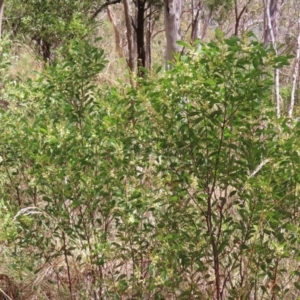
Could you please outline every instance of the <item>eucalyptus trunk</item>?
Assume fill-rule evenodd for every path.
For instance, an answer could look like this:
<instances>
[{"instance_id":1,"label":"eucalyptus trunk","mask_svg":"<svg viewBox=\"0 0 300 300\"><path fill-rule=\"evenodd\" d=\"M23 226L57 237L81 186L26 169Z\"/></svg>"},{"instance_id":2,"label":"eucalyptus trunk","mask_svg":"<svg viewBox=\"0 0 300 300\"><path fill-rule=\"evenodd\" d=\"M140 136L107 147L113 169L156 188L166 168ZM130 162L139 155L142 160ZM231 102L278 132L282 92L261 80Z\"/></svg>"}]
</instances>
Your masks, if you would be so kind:
<instances>
[{"instance_id":1,"label":"eucalyptus trunk","mask_svg":"<svg viewBox=\"0 0 300 300\"><path fill-rule=\"evenodd\" d=\"M297 82L299 73L300 55L300 16L299 14L298 21L298 31L297 48L295 65L293 75L292 87L290 104L288 112L288 115L291 119L293 116L293 112L295 104L295 97L297 86Z\"/></svg>"},{"instance_id":2,"label":"eucalyptus trunk","mask_svg":"<svg viewBox=\"0 0 300 300\"><path fill-rule=\"evenodd\" d=\"M1 40L2 32L2 26L3 18L4 4L4 0L0 0L0 38Z\"/></svg>"},{"instance_id":3,"label":"eucalyptus trunk","mask_svg":"<svg viewBox=\"0 0 300 300\"><path fill-rule=\"evenodd\" d=\"M155 20L152 16L153 8L152 10L152 5L150 4L148 9L146 13L151 17L149 17L147 18L146 39L146 44L145 48L146 52L146 66L147 70L150 70L152 66L152 47L153 29L155 24Z\"/></svg>"},{"instance_id":4,"label":"eucalyptus trunk","mask_svg":"<svg viewBox=\"0 0 300 300\"><path fill-rule=\"evenodd\" d=\"M119 57L123 58L124 56L124 54L122 44L122 38L119 30L117 26L115 18L112 11L111 12L110 6L106 6L108 7L106 8L108 17L113 27L115 36L115 44L116 50L119 56Z\"/></svg>"},{"instance_id":5,"label":"eucalyptus trunk","mask_svg":"<svg viewBox=\"0 0 300 300\"><path fill-rule=\"evenodd\" d=\"M276 35L277 35L279 19L280 11L280 7L281 1L279 0L267 0L265 4L265 24L264 39L264 43L267 44L274 44L276 40Z\"/></svg>"},{"instance_id":6,"label":"eucalyptus trunk","mask_svg":"<svg viewBox=\"0 0 300 300\"><path fill-rule=\"evenodd\" d=\"M265 23L264 42L266 45L271 44L274 49L277 56L276 36L278 29L279 18L280 12L280 0L266 0L265 7ZM274 88L276 107L277 116L280 117L281 115L281 105L282 107L280 92L280 78L279 69L275 69L274 74L274 78L275 84Z\"/></svg>"},{"instance_id":7,"label":"eucalyptus trunk","mask_svg":"<svg viewBox=\"0 0 300 300\"><path fill-rule=\"evenodd\" d=\"M128 47L128 60L127 62L130 70L134 73L135 69L135 62L136 54L134 41L135 41L134 37L134 33L132 25L132 15L129 0L125 0L123 1L124 7L125 17L126 31Z\"/></svg>"},{"instance_id":8,"label":"eucalyptus trunk","mask_svg":"<svg viewBox=\"0 0 300 300\"><path fill-rule=\"evenodd\" d=\"M194 41L199 38L200 38L200 29L201 13L203 6L203 5L202 1L198 1L197 3L194 3L194 0L192 0L192 24L191 37L192 41Z\"/></svg>"},{"instance_id":9,"label":"eucalyptus trunk","mask_svg":"<svg viewBox=\"0 0 300 300\"><path fill-rule=\"evenodd\" d=\"M173 60L175 54L180 51L180 47L176 42L181 39L180 34L180 30L181 8L181 0L164 0L164 19L166 39L167 44L166 47L166 55L165 55L167 67L168 67L168 62Z\"/></svg>"}]
</instances>

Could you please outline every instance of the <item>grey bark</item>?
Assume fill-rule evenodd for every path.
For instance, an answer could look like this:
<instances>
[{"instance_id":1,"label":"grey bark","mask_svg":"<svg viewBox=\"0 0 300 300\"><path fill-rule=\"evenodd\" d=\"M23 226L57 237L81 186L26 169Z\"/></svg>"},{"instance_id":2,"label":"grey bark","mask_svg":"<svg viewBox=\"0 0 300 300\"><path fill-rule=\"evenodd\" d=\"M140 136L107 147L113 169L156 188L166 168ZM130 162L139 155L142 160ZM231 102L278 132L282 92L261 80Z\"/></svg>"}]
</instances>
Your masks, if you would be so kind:
<instances>
[{"instance_id":1,"label":"grey bark","mask_svg":"<svg viewBox=\"0 0 300 300\"><path fill-rule=\"evenodd\" d=\"M166 49L166 53L165 57L167 62L167 67L168 65L168 61L172 61L173 57L174 59L174 54L175 54L180 51L180 47L176 42L181 39L180 34L180 30L181 8L181 0L164 0L164 19L166 39L167 44Z\"/></svg>"},{"instance_id":2,"label":"grey bark","mask_svg":"<svg viewBox=\"0 0 300 300\"><path fill-rule=\"evenodd\" d=\"M291 95L291 99L288 114L288 115L291 119L293 116L293 112L295 104L295 97L297 82L299 73L300 55L300 16L299 14L298 21L298 30L297 49L295 66L293 76L292 88Z\"/></svg>"},{"instance_id":3,"label":"grey bark","mask_svg":"<svg viewBox=\"0 0 300 300\"><path fill-rule=\"evenodd\" d=\"M116 23L115 18L109 6L108 5L107 10L108 17L111 22L112 23L115 35L115 39L116 49L117 52L120 57L124 57L124 55L122 45L122 40L121 35Z\"/></svg>"},{"instance_id":4,"label":"grey bark","mask_svg":"<svg viewBox=\"0 0 300 300\"><path fill-rule=\"evenodd\" d=\"M155 22L155 19L151 17L150 16L147 20L146 37L146 48L145 46L146 54L146 67L149 71L151 69L152 65L152 44L153 30ZM152 6L150 5L148 9L147 14L151 16L152 14Z\"/></svg>"},{"instance_id":5,"label":"grey bark","mask_svg":"<svg viewBox=\"0 0 300 300\"><path fill-rule=\"evenodd\" d=\"M278 29L278 27L281 1L279 0L267 0L265 6L265 24L264 39L264 43L266 44L270 44L275 42Z\"/></svg>"},{"instance_id":6,"label":"grey bark","mask_svg":"<svg viewBox=\"0 0 300 300\"><path fill-rule=\"evenodd\" d=\"M123 1L124 7L125 17L125 21L127 33L126 32L127 37L128 47L128 65L130 69L134 74L135 71L135 56L136 58L135 51L135 44L134 33L132 25L132 15L130 7L129 0L125 0Z\"/></svg>"},{"instance_id":7,"label":"grey bark","mask_svg":"<svg viewBox=\"0 0 300 300\"><path fill-rule=\"evenodd\" d=\"M279 18L280 10L280 1L278 0L266 0L265 9L265 20L266 18L265 24L267 24L267 26L265 26L264 39L264 43L268 45L268 44L272 45L275 51L276 55L277 55L276 37L278 29ZM282 106L280 94L280 78L279 69L275 69L274 74L275 84L274 89L275 93L276 111L278 118L280 117L281 113L281 106Z\"/></svg>"},{"instance_id":8,"label":"grey bark","mask_svg":"<svg viewBox=\"0 0 300 300\"><path fill-rule=\"evenodd\" d=\"M200 19L201 15L200 14L203 7L203 5L202 1L198 1L197 5L196 3L195 5L194 0L192 0L192 26L191 37L192 41L194 41L199 38L200 38Z\"/></svg>"},{"instance_id":9,"label":"grey bark","mask_svg":"<svg viewBox=\"0 0 300 300\"><path fill-rule=\"evenodd\" d=\"M3 18L4 4L4 0L0 0L0 38L1 40L2 32L2 28Z\"/></svg>"},{"instance_id":10,"label":"grey bark","mask_svg":"<svg viewBox=\"0 0 300 300\"><path fill-rule=\"evenodd\" d=\"M207 32L208 26L212 18L213 10L214 9L210 8L208 13L205 18L201 34L200 37L202 41L205 37Z\"/></svg>"}]
</instances>

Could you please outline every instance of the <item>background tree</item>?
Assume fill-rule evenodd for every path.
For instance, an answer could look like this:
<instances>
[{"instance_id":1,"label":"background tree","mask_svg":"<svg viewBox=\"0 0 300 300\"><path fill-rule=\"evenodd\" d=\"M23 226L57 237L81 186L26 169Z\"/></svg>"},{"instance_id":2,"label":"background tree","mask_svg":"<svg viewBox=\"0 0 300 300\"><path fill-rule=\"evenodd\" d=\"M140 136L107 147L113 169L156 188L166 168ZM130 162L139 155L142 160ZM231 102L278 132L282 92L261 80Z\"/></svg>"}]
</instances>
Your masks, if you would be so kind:
<instances>
[{"instance_id":1,"label":"background tree","mask_svg":"<svg viewBox=\"0 0 300 300\"><path fill-rule=\"evenodd\" d=\"M4 4L4 0L0 0L0 37L1 39L2 31L2 26L3 18Z\"/></svg>"},{"instance_id":2,"label":"background tree","mask_svg":"<svg viewBox=\"0 0 300 300\"><path fill-rule=\"evenodd\" d=\"M75 37L83 37L92 33L92 29L94 25L94 21L91 17L96 4L100 1L70 1L66 0L44 1L31 0L23 3L17 0L11 0L6 3L5 23L4 30L7 32L11 30L15 36L20 37L26 35L26 39L34 44L45 62L49 62L53 51L63 43Z\"/></svg>"},{"instance_id":3,"label":"background tree","mask_svg":"<svg viewBox=\"0 0 300 300\"><path fill-rule=\"evenodd\" d=\"M191 40L194 41L198 38L200 38L200 24L201 14L203 7L203 2L201 1L192 1L192 15L191 34Z\"/></svg>"},{"instance_id":4,"label":"background tree","mask_svg":"<svg viewBox=\"0 0 300 300\"><path fill-rule=\"evenodd\" d=\"M281 1L279 0L266 0L265 3L265 25L264 38L264 42L267 44L274 44L276 40L278 29L279 22L279 18L281 6Z\"/></svg>"},{"instance_id":5,"label":"background tree","mask_svg":"<svg viewBox=\"0 0 300 300\"><path fill-rule=\"evenodd\" d=\"M132 13L131 8L129 2L129 0L125 0L123 1L124 5L125 20L126 26L127 32L126 32L128 48L128 65L131 72L134 72L135 68L136 56L135 32L133 31L132 22Z\"/></svg>"},{"instance_id":6,"label":"background tree","mask_svg":"<svg viewBox=\"0 0 300 300\"><path fill-rule=\"evenodd\" d=\"M124 21L126 28L127 50L127 63L131 72L135 73L136 69L139 76L143 76L145 68L150 68L151 62L151 42L153 27L154 27L155 19L159 14L162 4L158 1L146 1L143 0L139 1L134 1L132 4L128 1L123 1L124 9ZM122 29L121 25L119 29L117 25L114 27L119 33Z\"/></svg>"},{"instance_id":7,"label":"background tree","mask_svg":"<svg viewBox=\"0 0 300 300\"><path fill-rule=\"evenodd\" d=\"M181 9L181 0L164 0L164 19L166 39L166 52L165 56L167 66L168 62L173 60L174 55L180 51L180 47L177 43L180 39L180 31Z\"/></svg>"}]
</instances>

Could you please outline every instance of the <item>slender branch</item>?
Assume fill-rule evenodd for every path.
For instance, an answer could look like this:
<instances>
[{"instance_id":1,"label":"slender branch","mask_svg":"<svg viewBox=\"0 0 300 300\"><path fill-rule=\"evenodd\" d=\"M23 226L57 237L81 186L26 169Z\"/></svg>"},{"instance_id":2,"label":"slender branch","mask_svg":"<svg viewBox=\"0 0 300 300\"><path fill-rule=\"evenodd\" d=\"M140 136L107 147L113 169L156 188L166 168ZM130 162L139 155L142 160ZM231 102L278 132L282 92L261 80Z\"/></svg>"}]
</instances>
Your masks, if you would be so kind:
<instances>
[{"instance_id":1,"label":"slender branch","mask_svg":"<svg viewBox=\"0 0 300 300\"><path fill-rule=\"evenodd\" d=\"M101 11L107 7L107 6L120 3L122 1L120 0L111 0L113 1L108 1L102 5L95 11L91 17L91 19L95 19Z\"/></svg>"},{"instance_id":2,"label":"slender branch","mask_svg":"<svg viewBox=\"0 0 300 300\"><path fill-rule=\"evenodd\" d=\"M247 8L247 4L245 5L239 14L238 15L238 11L237 2L235 5L235 6L236 23L235 24L235 35L238 35L238 31L240 20L242 16L246 10Z\"/></svg>"},{"instance_id":3,"label":"slender branch","mask_svg":"<svg viewBox=\"0 0 300 300\"><path fill-rule=\"evenodd\" d=\"M251 178L255 176L263 167L265 165L271 161L270 159L266 159L260 163L255 169L248 177L249 178Z\"/></svg>"},{"instance_id":4,"label":"slender branch","mask_svg":"<svg viewBox=\"0 0 300 300\"><path fill-rule=\"evenodd\" d=\"M152 41L154 38L155 37L159 34L165 31L165 29L162 29L156 32L156 33L152 35Z\"/></svg>"},{"instance_id":5,"label":"slender branch","mask_svg":"<svg viewBox=\"0 0 300 300\"><path fill-rule=\"evenodd\" d=\"M9 300L14 300L7 295L9 294L6 294L0 287L0 292Z\"/></svg>"},{"instance_id":6,"label":"slender branch","mask_svg":"<svg viewBox=\"0 0 300 300\"><path fill-rule=\"evenodd\" d=\"M277 56L277 48L275 36L274 27L272 23L272 21L270 13L270 9L271 3L270 5L270 0L267 0L266 3L266 8L268 25L270 32L271 40L273 48ZM275 69L275 95L276 107L277 117L279 118L281 114L281 100L279 86L279 69Z\"/></svg>"},{"instance_id":7,"label":"slender branch","mask_svg":"<svg viewBox=\"0 0 300 300\"><path fill-rule=\"evenodd\" d=\"M151 10L151 13L147 14L144 18L144 21L152 16L156 13L160 11L160 8L158 8L154 10ZM148 9L150 8L149 6ZM146 8L145 11L147 10Z\"/></svg>"}]
</instances>

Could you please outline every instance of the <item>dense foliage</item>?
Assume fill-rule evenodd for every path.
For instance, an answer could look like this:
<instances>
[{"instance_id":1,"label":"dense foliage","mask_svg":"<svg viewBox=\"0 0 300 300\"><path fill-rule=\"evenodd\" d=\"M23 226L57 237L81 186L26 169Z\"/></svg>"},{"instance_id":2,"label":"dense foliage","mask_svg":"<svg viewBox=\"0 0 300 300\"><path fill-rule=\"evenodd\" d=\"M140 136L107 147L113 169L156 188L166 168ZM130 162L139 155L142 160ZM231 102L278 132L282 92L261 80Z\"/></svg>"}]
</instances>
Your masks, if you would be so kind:
<instances>
[{"instance_id":1,"label":"dense foliage","mask_svg":"<svg viewBox=\"0 0 300 300\"><path fill-rule=\"evenodd\" d=\"M187 54L179 56L172 69L166 72L159 71L139 80L136 87L103 87L98 84L97 77L106 64L104 53L96 44L81 40L71 40L61 48L54 63L26 81L14 79L8 75L11 61L9 43L1 40L1 120L0 187L1 241L6 244L2 251L9 257L5 263L15 279L27 283L17 288L13 299L33 298L31 286L39 299L295 299L300 295L298 263L300 257L298 232L299 212L298 184L299 180L299 123L285 118L277 119L272 98L272 70L288 64L285 57L277 57L250 34L241 39L234 37L227 39L218 32L214 43L200 43L194 47L184 44L189 49Z\"/></svg>"},{"instance_id":2,"label":"dense foliage","mask_svg":"<svg viewBox=\"0 0 300 300\"><path fill-rule=\"evenodd\" d=\"M54 59L55 50L65 42L69 41L73 38L81 39L93 34L93 30L95 26L95 20L92 18L93 12L103 3L98 0L89 1L79 0L57 0L47 1L33 0L27 1L9 0L5 2L5 15L4 30L6 33L13 34L14 38L21 40L26 39L40 54L46 63Z\"/></svg>"}]
</instances>

